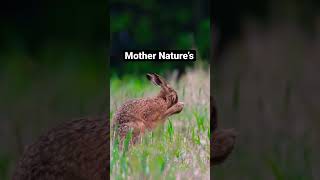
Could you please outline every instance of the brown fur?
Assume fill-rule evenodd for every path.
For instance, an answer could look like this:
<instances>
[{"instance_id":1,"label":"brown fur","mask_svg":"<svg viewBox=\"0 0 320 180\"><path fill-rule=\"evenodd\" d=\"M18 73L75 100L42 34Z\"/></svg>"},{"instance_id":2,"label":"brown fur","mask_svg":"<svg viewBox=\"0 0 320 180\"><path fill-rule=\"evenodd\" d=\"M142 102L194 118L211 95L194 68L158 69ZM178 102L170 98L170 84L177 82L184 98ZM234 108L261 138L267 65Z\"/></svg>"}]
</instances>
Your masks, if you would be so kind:
<instances>
[{"instance_id":1,"label":"brown fur","mask_svg":"<svg viewBox=\"0 0 320 180\"><path fill-rule=\"evenodd\" d=\"M211 141L211 163L212 165L216 165L220 164L226 160L233 150L235 142L236 134L236 132L232 129L223 129L219 131L216 131L218 125L217 120L217 111L215 105L215 103L213 97L211 97L211 103L210 101L211 107L211 118L213 122L210 124L214 125L212 127L213 133Z\"/></svg>"},{"instance_id":2,"label":"brown fur","mask_svg":"<svg viewBox=\"0 0 320 180\"><path fill-rule=\"evenodd\" d=\"M147 78L153 83L161 87L161 90L157 96L149 98L138 99L134 100L130 100L126 102L118 109L113 118L114 126L117 127L117 132L121 140L123 140L130 129L133 129L133 143L137 142L138 138L147 130L152 130L160 124L164 123L168 116L181 112L184 106L182 102L178 102L178 96L175 90L161 77L154 73L150 73L152 74L147 74Z\"/></svg>"},{"instance_id":3,"label":"brown fur","mask_svg":"<svg viewBox=\"0 0 320 180\"><path fill-rule=\"evenodd\" d=\"M47 180L87 180L92 179L99 180L103 180L107 179L109 172L109 120L105 117L101 117L97 118L87 118L71 121L51 130L46 134L42 136L33 144L27 147L24 152L22 157L18 163L14 172L13 180L36 180L40 179Z\"/></svg>"}]
</instances>

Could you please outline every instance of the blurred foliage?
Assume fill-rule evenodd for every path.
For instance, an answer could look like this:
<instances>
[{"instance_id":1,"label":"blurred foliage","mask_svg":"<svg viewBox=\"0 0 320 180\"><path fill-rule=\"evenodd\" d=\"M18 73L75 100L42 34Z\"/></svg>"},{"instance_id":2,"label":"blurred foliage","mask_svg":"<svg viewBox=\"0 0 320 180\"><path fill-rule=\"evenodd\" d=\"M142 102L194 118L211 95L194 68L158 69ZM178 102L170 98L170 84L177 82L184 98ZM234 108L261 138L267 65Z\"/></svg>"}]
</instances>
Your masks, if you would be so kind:
<instances>
[{"instance_id":1,"label":"blurred foliage","mask_svg":"<svg viewBox=\"0 0 320 180\"><path fill-rule=\"evenodd\" d=\"M34 62L43 61L39 56L45 53L49 54L53 50L60 49L60 51L67 49L75 53L83 51L91 52L97 54L102 54L106 52L107 44L107 39L106 34L109 30L107 21L108 11L106 7L107 2L101 0L89 2L70 0L72 1L38 1L36 0L31 2L23 1L19 2L19 6L15 1L8 1L0 6L0 19L2 26L0 30L0 54L1 62L10 60L2 56L9 52L30 56L29 60ZM67 60L55 58L55 54L51 54L53 61L57 62ZM23 59L17 55L13 55L18 59Z\"/></svg>"},{"instance_id":2,"label":"blurred foliage","mask_svg":"<svg viewBox=\"0 0 320 180\"><path fill-rule=\"evenodd\" d=\"M0 5L0 18L1 24L0 37L0 140L2 145L0 149L0 180L9 179L17 160L21 155L24 146L32 142L47 129L64 121L79 117L99 114L107 111L108 79L107 78L107 35L109 28L106 19L108 15L107 2L102 0L94 1L44 1L37 0L33 1L6 1Z\"/></svg>"},{"instance_id":3,"label":"blurred foliage","mask_svg":"<svg viewBox=\"0 0 320 180\"><path fill-rule=\"evenodd\" d=\"M202 60L209 61L210 37L209 1L193 1L189 0L185 1L172 1L164 0L160 1L150 0L137 1L133 0L125 0L119 1L111 0L110 22L111 52L111 67L113 72L120 74L127 72L129 66L131 72L139 73L143 73L153 68L154 63L159 71L176 68L180 71L184 71L185 67L193 65L193 63L178 62L172 63L155 63L148 62L125 64L121 58L123 50L137 49L153 49L157 50L180 49L188 49L197 48L197 60Z\"/></svg>"}]
</instances>

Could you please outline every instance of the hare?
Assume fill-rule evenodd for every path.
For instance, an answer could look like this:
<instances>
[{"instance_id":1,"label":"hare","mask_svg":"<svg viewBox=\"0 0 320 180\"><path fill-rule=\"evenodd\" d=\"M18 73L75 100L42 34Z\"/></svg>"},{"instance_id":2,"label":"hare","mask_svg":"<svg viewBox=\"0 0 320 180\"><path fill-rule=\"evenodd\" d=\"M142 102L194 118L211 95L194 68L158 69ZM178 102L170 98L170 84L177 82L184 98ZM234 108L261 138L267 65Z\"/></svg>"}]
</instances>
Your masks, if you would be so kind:
<instances>
[{"instance_id":1,"label":"hare","mask_svg":"<svg viewBox=\"0 0 320 180\"><path fill-rule=\"evenodd\" d=\"M236 135L237 133L233 130L235 129L223 129L219 131L216 131L218 125L217 122L217 111L216 109L214 100L212 96L210 97L211 101L211 111L212 125L213 135L211 139L211 158L210 158L212 166L220 164L226 160L227 158L231 153L234 148L235 141Z\"/></svg>"},{"instance_id":2,"label":"hare","mask_svg":"<svg viewBox=\"0 0 320 180\"><path fill-rule=\"evenodd\" d=\"M162 77L154 73L150 73L146 75L147 79L157 86L161 87L160 92L154 97L131 100L126 102L121 106L117 110L113 118L114 126L121 141L123 140L131 128L132 130L132 138L131 143L135 144L141 135L147 130L151 130L155 128L160 124L164 123L166 119L170 116L181 112L184 106L184 102L178 102L178 97L177 93Z\"/></svg>"},{"instance_id":3,"label":"hare","mask_svg":"<svg viewBox=\"0 0 320 180\"><path fill-rule=\"evenodd\" d=\"M211 146L212 158L211 157L213 165L217 165L223 163L231 153L233 151L235 142L236 134L237 133L233 130L235 129L223 129L221 130L213 133L213 145Z\"/></svg>"},{"instance_id":4,"label":"hare","mask_svg":"<svg viewBox=\"0 0 320 180\"><path fill-rule=\"evenodd\" d=\"M42 136L33 144L26 148L14 171L12 180L87 180L91 179L98 180L106 180L109 176L109 119L106 117L99 117L97 118L85 118L68 122L51 130L46 134Z\"/></svg>"}]
</instances>

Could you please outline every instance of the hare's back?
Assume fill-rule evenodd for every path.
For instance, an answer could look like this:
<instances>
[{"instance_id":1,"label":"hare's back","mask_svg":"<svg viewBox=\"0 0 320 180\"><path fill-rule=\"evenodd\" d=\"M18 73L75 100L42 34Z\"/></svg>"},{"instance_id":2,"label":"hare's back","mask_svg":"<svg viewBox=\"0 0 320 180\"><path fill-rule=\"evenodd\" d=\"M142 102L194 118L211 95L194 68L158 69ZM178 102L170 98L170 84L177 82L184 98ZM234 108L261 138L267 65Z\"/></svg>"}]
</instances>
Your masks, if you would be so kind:
<instances>
[{"instance_id":1,"label":"hare's back","mask_svg":"<svg viewBox=\"0 0 320 180\"><path fill-rule=\"evenodd\" d=\"M143 99L138 99L130 100L126 102L121 106L118 109L114 117L115 121L120 124L129 122L133 119L143 119L143 120L147 119L151 116L158 114L158 115L163 114L166 110L166 104L164 100L160 98L147 98Z\"/></svg>"},{"instance_id":2,"label":"hare's back","mask_svg":"<svg viewBox=\"0 0 320 180\"><path fill-rule=\"evenodd\" d=\"M37 141L26 149L21 159L18 163L13 176L13 180L32 179L86 179L90 178L99 179L105 179L107 174L108 158L109 157L107 144L109 131L108 119L100 118L102 119L83 119L69 122L57 128L53 129L43 136Z\"/></svg>"}]
</instances>

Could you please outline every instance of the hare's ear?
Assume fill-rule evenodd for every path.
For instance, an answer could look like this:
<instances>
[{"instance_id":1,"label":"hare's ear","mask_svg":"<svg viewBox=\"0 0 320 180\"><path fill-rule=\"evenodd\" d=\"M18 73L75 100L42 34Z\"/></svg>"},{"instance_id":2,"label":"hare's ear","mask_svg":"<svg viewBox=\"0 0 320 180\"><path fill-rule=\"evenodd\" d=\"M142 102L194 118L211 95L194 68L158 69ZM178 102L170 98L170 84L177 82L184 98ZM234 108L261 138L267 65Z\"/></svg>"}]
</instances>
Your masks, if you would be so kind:
<instances>
[{"instance_id":1,"label":"hare's ear","mask_svg":"<svg viewBox=\"0 0 320 180\"><path fill-rule=\"evenodd\" d=\"M158 80L159 78L159 82L160 80L163 87L164 85L164 87L168 86L168 82L167 84L166 80L164 80L164 78L159 75L155 73L151 73L156 77L157 77Z\"/></svg>"},{"instance_id":2,"label":"hare's ear","mask_svg":"<svg viewBox=\"0 0 320 180\"><path fill-rule=\"evenodd\" d=\"M159 76L154 73L149 73L147 74L146 75L147 79L150 81L154 84L159 86L163 86L163 82L159 77Z\"/></svg>"}]
</instances>

